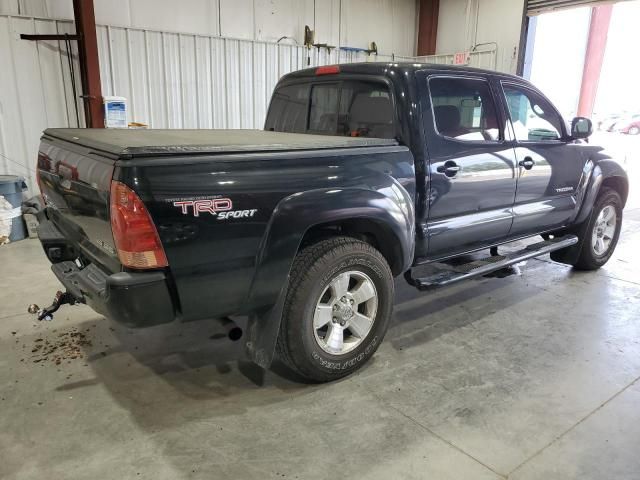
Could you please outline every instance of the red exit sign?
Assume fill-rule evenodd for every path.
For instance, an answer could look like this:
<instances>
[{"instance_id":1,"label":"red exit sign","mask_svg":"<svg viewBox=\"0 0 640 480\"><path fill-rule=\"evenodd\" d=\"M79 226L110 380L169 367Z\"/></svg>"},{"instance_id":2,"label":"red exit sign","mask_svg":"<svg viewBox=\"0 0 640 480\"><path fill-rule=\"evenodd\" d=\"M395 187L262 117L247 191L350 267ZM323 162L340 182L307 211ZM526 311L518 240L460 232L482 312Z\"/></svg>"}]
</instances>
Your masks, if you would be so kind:
<instances>
[{"instance_id":1,"label":"red exit sign","mask_svg":"<svg viewBox=\"0 0 640 480\"><path fill-rule=\"evenodd\" d=\"M454 59L453 64L456 65L464 65L468 64L468 53L466 52L462 52L458 53L454 53Z\"/></svg>"}]
</instances>

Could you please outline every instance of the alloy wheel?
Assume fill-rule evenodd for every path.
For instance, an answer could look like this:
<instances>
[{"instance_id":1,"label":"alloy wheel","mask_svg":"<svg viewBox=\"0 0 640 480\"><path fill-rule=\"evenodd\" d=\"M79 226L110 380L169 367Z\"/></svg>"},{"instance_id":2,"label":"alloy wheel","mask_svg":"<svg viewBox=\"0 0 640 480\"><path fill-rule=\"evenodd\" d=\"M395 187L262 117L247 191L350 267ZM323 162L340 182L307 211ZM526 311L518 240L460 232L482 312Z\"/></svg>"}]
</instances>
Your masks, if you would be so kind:
<instances>
[{"instance_id":1,"label":"alloy wheel","mask_svg":"<svg viewBox=\"0 0 640 480\"><path fill-rule=\"evenodd\" d=\"M600 212L597 217L593 228L592 237L592 247L595 254L601 256L608 252L613 240L615 234L617 222L617 216L615 208L613 205L606 205Z\"/></svg>"},{"instance_id":2,"label":"alloy wheel","mask_svg":"<svg viewBox=\"0 0 640 480\"><path fill-rule=\"evenodd\" d=\"M314 314L313 327L316 341L322 350L333 355L342 355L356 348L365 338L371 330L375 319L378 306L378 296L375 285L369 276L360 271L348 271L337 274L329 283L322 293L317 301Z\"/></svg>"}]
</instances>

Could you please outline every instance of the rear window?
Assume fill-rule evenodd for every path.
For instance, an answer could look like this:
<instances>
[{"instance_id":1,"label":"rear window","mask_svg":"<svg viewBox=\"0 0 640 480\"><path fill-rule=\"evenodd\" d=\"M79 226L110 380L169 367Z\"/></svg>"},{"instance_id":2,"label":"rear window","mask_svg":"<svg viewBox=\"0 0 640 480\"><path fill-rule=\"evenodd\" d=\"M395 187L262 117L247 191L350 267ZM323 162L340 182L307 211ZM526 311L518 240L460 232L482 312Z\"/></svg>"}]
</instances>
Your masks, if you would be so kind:
<instances>
[{"instance_id":1,"label":"rear window","mask_svg":"<svg viewBox=\"0 0 640 480\"><path fill-rule=\"evenodd\" d=\"M283 86L276 90L272 97L265 126L266 130L283 132L302 133L306 132L306 127L309 85L298 85Z\"/></svg>"},{"instance_id":2,"label":"rear window","mask_svg":"<svg viewBox=\"0 0 640 480\"><path fill-rule=\"evenodd\" d=\"M387 87L383 83L352 81L344 81L336 83L298 84L279 88L274 93L265 124L265 130L359 137L395 138L395 130L392 100Z\"/></svg>"}]
</instances>

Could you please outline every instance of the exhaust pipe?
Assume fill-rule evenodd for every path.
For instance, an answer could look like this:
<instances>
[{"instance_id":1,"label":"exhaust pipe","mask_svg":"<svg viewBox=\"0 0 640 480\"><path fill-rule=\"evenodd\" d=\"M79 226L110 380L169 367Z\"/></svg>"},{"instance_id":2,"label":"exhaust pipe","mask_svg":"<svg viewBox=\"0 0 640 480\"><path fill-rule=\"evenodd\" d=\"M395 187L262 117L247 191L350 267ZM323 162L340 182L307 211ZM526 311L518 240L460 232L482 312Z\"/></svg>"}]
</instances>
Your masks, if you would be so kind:
<instances>
[{"instance_id":1,"label":"exhaust pipe","mask_svg":"<svg viewBox=\"0 0 640 480\"><path fill-rule=\"evenodd\" d=\"M221 319L221 324L226 335L231 341L238 341L242 337L243 333L242 329L231 319L228 317L224 317L226 318Z\"/></svg>"}]
</instances>

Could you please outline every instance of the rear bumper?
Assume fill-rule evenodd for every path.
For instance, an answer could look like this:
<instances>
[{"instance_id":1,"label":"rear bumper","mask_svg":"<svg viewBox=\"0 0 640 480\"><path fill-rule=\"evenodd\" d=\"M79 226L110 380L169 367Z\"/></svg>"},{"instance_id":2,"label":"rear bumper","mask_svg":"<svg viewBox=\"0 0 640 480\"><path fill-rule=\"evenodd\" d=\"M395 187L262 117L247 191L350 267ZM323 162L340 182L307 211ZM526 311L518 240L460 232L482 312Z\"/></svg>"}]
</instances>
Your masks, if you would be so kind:
<instances>
[{"instance_id":1,"label":"rear bumper","mask_svg":"<svg viewBox=\"0 0 640 480\"><path fill-rule=\"evenodd\" d=\"M120 272L113 274L108 274L94 264L90 264L80 269L73 260L63 260L52 264L52 271L69 292L81 302L88 305L97 312L111 319L130 327L139 328L172 322L176 316L165 273L161 271L139 272ZM52 259L48 249L54 242L58 249L64 246L65 240L52 222L46 221L43 228L38 228L38 234L48 257Z\"/></svg>"}]
</instances>

